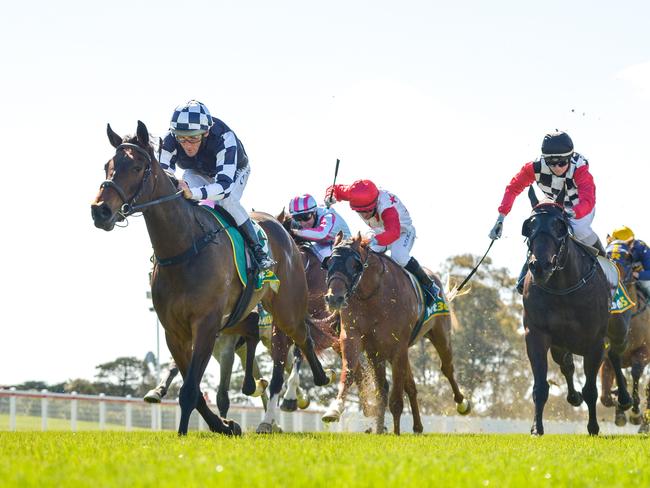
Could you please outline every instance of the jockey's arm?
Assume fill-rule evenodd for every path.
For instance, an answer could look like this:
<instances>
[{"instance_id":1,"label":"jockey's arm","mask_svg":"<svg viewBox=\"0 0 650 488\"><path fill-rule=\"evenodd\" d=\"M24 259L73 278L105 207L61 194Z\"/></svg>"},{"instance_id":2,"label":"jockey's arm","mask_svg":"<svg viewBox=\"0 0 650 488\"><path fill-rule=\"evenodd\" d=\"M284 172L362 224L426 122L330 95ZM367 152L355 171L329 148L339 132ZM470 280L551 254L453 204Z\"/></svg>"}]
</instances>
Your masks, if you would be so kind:
<instances>
[{"instance_id":1,"label":"jockey's arm","mask_svg":"<svg viewBox=\"0 0 650 488\"><path fill-rule=\"evenodd\" d=\"M643 242L635 251L636 256L633 256L635 260L640 263L643 267L643 271L638 272L637 279L641 281L646 281L650 280L650 249Z\"/></svg>"},{"instance_id":2,"label":"jockey's arm","mask_svg":"<svg viewBox=\"0 0 650 488\"><path fill-rule=\"evenodd\" d=\"M216 166L217 172L214 182L207 185L191 188L192 195L194 200L201 200L208 199L216 201L227 198L231 192L236 172L237 164L237 141L234 132L230 131L222 134L223 146L216 154Z\"/></svg>"},{"instance_id":3,"label":"jockey's arm","mask_svg":"<svg viewBox=\"0 0 650 488\"><path fill-rule=\"evenodd\" d=\"M382 246L387 246L393 243L399 238L401 230L401 225L399 215L395 207L389 207L382 212L381 216L384 226L384 232L375 235L375 238L378 244Z\"/></svg>"},{"instance_id":4,"label":"jockey's arm","mask_svg":"<svg viewBox=\"0 0 650 488\"><path fill-rule=\"evenodd\" d=\"M326 199L331 196L337 201L349 201L350 197L349 196L349 185L336 184L338 185L333 185L328 188L325 193L325 197Z\"/></svg>"},{"instance_id":5,"label":"jockey's arm","mask_svg":"<svg viewBox=\"0 0 650 488\"><path fill-rule=\"evenodd\" d=\"M586 165L577 169L574 176L574 180L577 186L579 202L573 209L575 213L575 218L579 219L589 214L594 208L596 201L596 190L592 175L590 174L588 166Z\"/></svg>"},{"instance_id":6,"label":"jockey's arm","mask_svg":"<svg viewBox=\"0 0 650 488\"><path fill-rule=\"evenodd\" d=\"M317 227L304 229L297 229L293 231L294 234L306 240L318 242L328 238L335 224L335 215L329 213L322 216Z\"/></svg>"},{"instance_id":7,"label":"jockey's arm","mask_svg":"<svg viewBox=\"0 0 650 488\"><path fill-rule=\"evenodd\" d=\"M506 215L510 212L516 198L520 194L530 185L535 181L535 174L532 161L523 166L519 172L515 175L507 186L501 203L498 209L499 214Z\"/></svg>"}]
</instances>

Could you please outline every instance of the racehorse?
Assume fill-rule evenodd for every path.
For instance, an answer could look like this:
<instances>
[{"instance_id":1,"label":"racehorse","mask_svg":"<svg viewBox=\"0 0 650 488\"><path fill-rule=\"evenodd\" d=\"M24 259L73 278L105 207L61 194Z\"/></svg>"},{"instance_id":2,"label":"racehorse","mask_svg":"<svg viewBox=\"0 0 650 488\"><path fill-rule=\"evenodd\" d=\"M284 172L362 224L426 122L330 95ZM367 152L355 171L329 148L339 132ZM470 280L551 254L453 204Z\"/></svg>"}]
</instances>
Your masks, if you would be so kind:
<instances>
[{"instance_id":1,"label":"racehorse","mask_svg":"<svg viewBox=\"0 0 650 488\"><path fill-rule=\"evenodd\" d=\"M630 368L633 382L632 393L633 406L629 416L630 422L635 425L640 425L638 433L648 433L650 425L650 380L646 385L646 403L645 414L641 413L640 404L639 385L640 379L647 365L650 361L650 310L644 296L637 292L636 284L633 275L633 265L631 252L627 245L620 241L610 241L607 250L608 257L614 261L618 267L620 275L626 285L630 300L636 305L625 313L630 315L629 334L627 341L627 346L621 356L621 368ZM609 407L615 406L615 424L622 427L627 421L625 412L619 405L615 405L611 397L611 389L613 378L613 366L606 357L600 369L602 391L600 399L603 405Z\"/></svg>"},{"instance_id":2,"label":"racehorse","mask_svg":"<svg viewBox=\"0 0 650 488\"><path fill-rule=\"evenodd\" d=\"M471 406L460 390L454 377L451 342L451 319L449 315L439 315L426 322L414 338L413 332L422 311L418 301L418 294L403 268L383 254L372 252L359 233L355 238L343 240L340 233L336 238L332 256L326 261L328 291L326 297L329 309L339 311L341 318L340 344L343 362L338 394L336 398L323 416L323 422L337 421L343 413L345 400L353 379L353 375L358 368L360 353L365 351L374 374L375 390L378 396L376 433L383 432L384 416L387 402L385 362L391 362L393 384L390 393L390 408L393 418L393 430L395 434L400 434L400 419L403 409L403 395L406 390L411 407L414 433L423 432L417 401L417 392L408 357L409 345L426 336L437 350L442 362L442 371L451 385L458 412L464 415L469 413ZM428 272L441 289L442 285L438 277Z\"/></svg>"},{"instance_id":3,"label":"racehorse","mask_svg":"<svg viewBox=\"0 0 650 488\"><path fill-rule=\"evenodd\" d=\"M182 198L171 178L163 171L155 157L146 126L138 120L136 136L122 138L107 125L108 139L117 152L105 165L106 177L91 208L95 226L110 232L116 223L139 211L143 214L155 255L151 286L153 305L165 330L166 342L184 380L179 396L181 415L178 434L187 434L190 414L196 408L213 432L240 436L241 428L235 421L223 419L210 410L200 392L200 381L207 365L217 337L222 331L254 338L258 333L249 316L259 301L273 314L275 322L302 350L311 367L316 385L326 385L329 381L315 353L305 322L307 303L307 289L302 260L296 245L281 225L270 215L256 212L251 215L267 233L271 252L277 263L273 269L282 284L275 294L268 283L254 291L244 306L236 307L243 289L238 280L231 243L210 212Z\"/></svg>"},{"instance_id":4,"label":"racehorse","mask_svg":"<svg viewBox=\"0 0 650 488\"><path fill-rule=\"evenodd\" d=\"M529 270L525 278L523 294L525 339L527 352L534 378L533 395L535 415L530 434L540 436L544 434L543 413L549 390L547 379L548 360L547 355L550 347L552 358L559 366L567 382L568 390L567 401L574 406L580 405L583 400L587 403L589 414L587 429L590 435L598 435L599 429L596 414L597 387L596 378L604 354L610 306L612 298L608 281L595 255L570 236L570 224L561 204L564 200L565 191L561 190L555 201L539 202L531 185L529 195L533 209L532 214L523 224L521 233L527 240L529 255ZM575 390L573 382L574 365L573 354L583 355L586 381L581 394ZM620 405L631 404L631 400L624 385L619 390L618 397ZM609 355L617 369L617 377L622 377L619 357L610 349Z\"/></svg>"}]
</instances>

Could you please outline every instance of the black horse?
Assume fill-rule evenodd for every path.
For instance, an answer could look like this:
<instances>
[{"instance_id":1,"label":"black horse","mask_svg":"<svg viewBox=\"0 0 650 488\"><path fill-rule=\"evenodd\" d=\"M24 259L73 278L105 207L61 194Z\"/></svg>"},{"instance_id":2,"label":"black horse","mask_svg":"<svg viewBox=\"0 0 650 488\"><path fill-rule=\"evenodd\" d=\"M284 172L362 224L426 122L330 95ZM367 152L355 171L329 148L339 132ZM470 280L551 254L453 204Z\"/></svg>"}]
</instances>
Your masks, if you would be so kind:
<instances>
[{"instance_id":1,"label":"black horse","mask_svg":"<svg viewBox=\"0 0 650 488\"><path fill-rule=\"evenodd\" d=\"M611 298L609 283L595 255L571 237L568 218L560 202L564 201L564 189L554 201L539 203L531 186L528 193L534 212L523 224L522 233L527 239L529 254L529 271L525 278L523 295L524 313L523 317L526 336L526 347L534 378L533 397L535 408L535 418L531 430L532 435L543 435L543 409L548 398L549 386L547 379L548 362L547 358L548 350L566 378L568 389L567 402L578 407L584 399L588 406L589 418L587 428L590 435L598 435L599 429L596 414L597 387L595 379L604 356ZM586 381L581 393L576 391L573 381L574 368L573 354L583 356ZM632 403L625 386L619 389L619 403L624 404ZM620 359L614 354L613 365L621 376Z\"/></svg>"}]
</instances>

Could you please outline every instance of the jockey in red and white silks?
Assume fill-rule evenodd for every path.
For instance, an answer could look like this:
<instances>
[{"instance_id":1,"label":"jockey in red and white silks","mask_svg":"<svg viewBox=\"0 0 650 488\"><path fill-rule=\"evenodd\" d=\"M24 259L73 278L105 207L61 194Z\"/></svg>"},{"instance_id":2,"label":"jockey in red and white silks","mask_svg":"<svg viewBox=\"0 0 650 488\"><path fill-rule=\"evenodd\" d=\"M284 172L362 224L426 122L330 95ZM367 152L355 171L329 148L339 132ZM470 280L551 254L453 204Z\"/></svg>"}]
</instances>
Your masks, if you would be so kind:
<instances>
[{"instance_id":1,"label":"jockey in red and white silks","mask_svg":"<svg viewBox=\"0 0 650 488\"><path fill-rule=\"evenodd\" d=\"M349 238L351 234L348 225L340 215L332 209L322 206L318 206L314 197L308 194L304 194L291 199L289 206L289 212L295 224L292 228L291 233L305 241L310 241L314 250L321 261L331 255L333 242L338 233L342 232L344 238Z\"/></svg>"},{"instance_id":2,"label":"jockey in red and white silks","mask_svg":"<svg viewBox=\"0 0 650 488\"><path fill-rule=\"evenodd\" d=\"M376 252L382 252L389 250L392 259L415 276L429 295L433 297L438 294L439 288L429 277L414 257L410 256L416 234L409 212L399 198L395 194L383 189L379 189L371 180L358 180L349 185L335 185L328 188L326 192L326 202L331 204L340 201L349 201L351 209L355 211L371 229L370 236L370 245L372 250Z\"/></svg>"}]
</instances>

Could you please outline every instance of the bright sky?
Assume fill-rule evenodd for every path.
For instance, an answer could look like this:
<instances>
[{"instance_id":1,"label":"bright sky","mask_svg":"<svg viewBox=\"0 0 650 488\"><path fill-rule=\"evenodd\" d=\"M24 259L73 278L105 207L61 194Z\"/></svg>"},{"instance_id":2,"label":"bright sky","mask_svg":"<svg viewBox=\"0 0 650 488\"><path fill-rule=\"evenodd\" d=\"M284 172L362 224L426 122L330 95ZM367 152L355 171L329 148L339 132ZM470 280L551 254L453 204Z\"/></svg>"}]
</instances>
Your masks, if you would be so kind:
<instances>
[{"instance_id":1,"label":"bright sky","mask_svg":"<svg viewBox=\"0 0 650 488\"><path fill-rule=\"evenodd\" d=\"M154 135L166 132L174 106L196 97L240 136L251 160L252 174L242 202L247 206L277 214L293 195L309 191L320 198L332 179L335 160L340 157L339 183L367 177L399 195L411 213L419 236L413 251L420 261L435 269L451 254L484 252L505 185L524 163L537 157L544 133L557 128L567 130L579 151L589 159L597 187L597 214L593 228L602 236L619 224L631 225L639 238L650 239L650 224L644 214L647 200L650 93L650 3L641 0L615 4L603 1L378 1L182 1L37 1L8 3L0 20L2 110L0 119L6 180L0 198L4 215L0 385L39 379L51 382L94 375L94 365L125 355L142 356L155 348L155 320L146 298L151 250L143 219L131 219L129 227L107 233L93 227L89 206L103 177L103 165L113 153L104 131L108 121L118 134L133 133L140 118ZM504 236L490 252L495 264L518 272L526 251L519 231L530 206L523 194L506 220ZM339 204L352 229L362 230L362 222Z\"/></svg>"}]
</instances>

